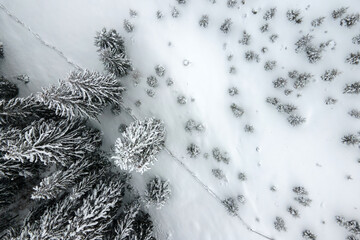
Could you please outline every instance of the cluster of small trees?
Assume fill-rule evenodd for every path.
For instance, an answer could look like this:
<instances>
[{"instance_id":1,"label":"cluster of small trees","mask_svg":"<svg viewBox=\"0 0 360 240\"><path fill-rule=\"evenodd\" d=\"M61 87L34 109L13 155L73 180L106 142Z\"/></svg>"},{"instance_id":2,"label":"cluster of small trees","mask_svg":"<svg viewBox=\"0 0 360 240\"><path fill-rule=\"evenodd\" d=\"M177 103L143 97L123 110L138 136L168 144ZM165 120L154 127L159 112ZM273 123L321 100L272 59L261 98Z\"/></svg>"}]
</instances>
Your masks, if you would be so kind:
<instances>
[{"instance_id":1,"label":"cluster of small trees","mask_svg":"<svg viewBox=\"0 0 360 240\"><path fill-rule=\"evenodd\" d=\"M87 119L96 119L108 105L120 105L122 98L122 94L125 89L117 77L126 75L131 69L131 63L126 57L123 39L113 30L108 31L104 29L95 37L95 43L99 48L101 58L110 74L79 70L71 72L67 78L59 81L59 85L53 85L27 97L15 98L18 92L17 87L1 76L0 80L0 238L7 239L154 239L152 232L153 226L149 215L142 211L139 197L129 184L130 174L114 171L106 153L101 151L101 132L87 124ZM132 123L123 134L124 139L117 141L115 156L117 166L127 166L122 169L144 171L156 159L155 155L161 150L164 143L165 131L162 121L150 118ZM166 194L167 198L162 198L161 205L168 198L170 190L167 183L155 181L147 193L152 196ZM161 191L155 190L159 184L163 186Z\"/></svg>"}]
</instances>

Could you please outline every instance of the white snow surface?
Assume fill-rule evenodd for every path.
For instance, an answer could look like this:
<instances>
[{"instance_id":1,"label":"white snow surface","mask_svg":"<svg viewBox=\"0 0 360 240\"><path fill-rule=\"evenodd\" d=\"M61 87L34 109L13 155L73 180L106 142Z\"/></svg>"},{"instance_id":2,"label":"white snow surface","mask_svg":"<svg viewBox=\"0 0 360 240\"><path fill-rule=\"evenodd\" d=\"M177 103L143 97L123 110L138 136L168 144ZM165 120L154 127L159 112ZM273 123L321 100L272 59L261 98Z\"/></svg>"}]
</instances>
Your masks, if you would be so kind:
<instances>
[{"instance_id":1,"label":"white snow surface","mask_svg":"<svg viewBox=\"0 0 360 240\"><path fill-rule=\"evenodd\" d=\"M342 215L347 218L360 220L360 179L359 148L341 144L341 136L360 131L360 120L349 116L348 111L354 108L360 109L360 95L341 94L345 85L359 80L360 66L345 63L346 56L351 52L360 51L360 46L351 43L351 38L360 33L359 24L351 28L340 26L339 21L331 18L331 11L343 6L348 7L347 13L360 13L360 2L356 0L312 0L274 1L258 0L239 2L235 8L228 8L224 0L219 0L214 4L207 0L188 0L186 4L180 5L174 0L135 0L131 1L119 0L0 0L3 6L46 42L62 52L71 61L86 69L104 71L93 42L95 33L104 27L116 29L125 38L128 55L132 59L135 72L122 80L127 89L124 100L138 118L153 116L164 120L167 130L166 146L206 185L222 199L244 195L246 200L245 204L240 204L239 215L253 229L275 239L301 239L303 230L309 229L321 239L345 239L347 232L335 222L335 215ZM229 215L219 201L210 194L176 161L163 151L152 169L144 174L133 174L134 183L141 194L144 190L146 183L152 176L157 175L169 180L172 188L171 200L161 209L148 209L156 225L156 236L160 239L194 239L205 240L266 239L246 229L238 218ZM28 74L31 82L26 85L15 81L20 88L20 95L25 96L51 84L57 84L57 80L65 77L74 67L52 49L45 46L31 32L0 9L0 40L4 42L5 58L1 63L2 72L13 81L15 75ZM306 33L313 35L315 44L332 40L336 42L335 50L326 49L321 60L314 64L308 62L304 53L295 54L295 42ZM104 148L109 149L119 135L118 126L122 123L128 123L132 120L125 111L116 117L107 111L95 125L104 132ZM284 103L292 103L298 107L297 113L306 118L306 123L293 128L286 120L286 116L265 101L267 97L277 97ZM311 73L314 79L302 90L294 89L287 73L292 70ZM154 67L159 64L166 68L165 77L157 77L160 83L153 98L146 94L148 76L156 75ZM295 194L291 189L296 186L305 186L312 201L310 207L303 207L294 200ZM229 164L218 162L212 157L212 150L215 146L229 153L231 159ZM288 78L288 88L294 90L289 96L285 96L282 89L274 89L272 83L278 77ZM288 9L300 9L304 23L297 25L285 19ZM183 127L190 118L205 125L205 131L188 133ZM326 69L338 68L342 73L331 82L322 81L320 77ZM196 158L190 158L186 149L190 142L200 146L201 154ZM251 49L260 55L260 62L247 62L243 54ZM287 232L279 232L273 227L277 215L285 220ZM218 29L226 18L231 18L233 22L231 31L226 35ZM240 106L246 111L241 118L235 118L230 109L232 102ZM249 47L237 43L245 29L252 36ZM215 168L221 168L227 176L227 182L216 179L210 171ZM265 11L273 7L278 8L273 20L265 21L262 17ZM264 63L269 60L277 60L277 67L272 71L264 71ZM122 26L125 18L136 26L133 32L127 33ZM315 28L311 27L311 20L322 16L326 17L322 26ZM209 14L209 27L201 28L198 23L203 14ZM300 218L294 218L286 211L291 205L300 211ZM339 101L334 105L325 105L324 101L329 95ZM237 87L240 93L234 97L228 94L229 87ZM182 94L188 99L185 105L178 104L176 98ZM181 12L178 18L173 18L170 13L174 6ZM269 25L269 32L261 33L259 29L266 21ZM254 133L244 132L245 124L254 125ZM242 182L237 178L240 172L246 172L247 180ZM272 44L269 39L270 34L278 34L279 38ZM139 14L133 19L129 14L130 8ZM159 9L165 16L157 20L156 13ZM166 86L167 78L173 78L174 85ZM232 65L237 69L235 75L228 72ZM267 54L260 53L263 46L268 48ZM143 104L139 107L134 106L137 99ZM278 189L274 192L269 189L273 184ZM209 158L204 158L203 153L209 153ZM183 60L191 62L184 67ZM231 53L234 59L226 60Z\"/></svg>"}]
</instances>

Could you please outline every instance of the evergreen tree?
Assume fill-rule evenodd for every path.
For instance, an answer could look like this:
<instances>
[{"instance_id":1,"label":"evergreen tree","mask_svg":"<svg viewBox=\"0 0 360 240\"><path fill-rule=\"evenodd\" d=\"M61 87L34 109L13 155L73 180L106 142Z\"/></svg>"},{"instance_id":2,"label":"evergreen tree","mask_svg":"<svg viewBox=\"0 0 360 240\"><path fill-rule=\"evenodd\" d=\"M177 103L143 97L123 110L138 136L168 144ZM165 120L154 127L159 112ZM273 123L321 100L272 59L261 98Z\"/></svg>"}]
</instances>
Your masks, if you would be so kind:
<instances>
[{"instance_id":1,"label":"evergreen tree","mask_svg":"<svg viewBox=\"0 0 360 240\"><path fill-rule=\"evenodd\" d=\"M104 27L101 31L96 33L95 40L95 44L99 49L99 51L105 49L109 49L113 50L117 54L125 53L124 39L118 34L116 30L112 29L111 28L108 32Z\"/></svg>"},{"instance_id":2,"label":"evergreen tree","mask_svg":"<svg viewBox=\"0 0 360 240\"><path fill-rule=\"evenodd\" d=\"M1 137L0 149L3 153L3 158L6 160L10 160L22 162L41 162L46 165L50 163L54 163L66 166L70 160L82 159L88 153L94 152L101 143L100 134L97 130L89 128L80 120L75 120L71 121L65 120L58 121L41 119L40 121L34 122L23 130L10 130L10 132L0 132Z\"/></svg>"},{"instance_id":3,"label":"evergreen tree","mask_svg":"<svg viewBox=\"0 0 360 240\"><path fill-rule=\"evenodd\" d=\"M359 94L360 92L360 80L359 82L355 82L351 84L346 84L346 86L343 91L344 95L345 93L348 94Z\"/></svg>"},{"instance_id":4,"label":"evergreen tree","mask_svg":"<svg viewBox=\"0 0 360 240\"><path fill-rule=\"evenodd\" d=\"M18 93L18 89L16 85L12 83L8 80L2 76L0 76L0 99L10 99L16 97Z\"/></svg>"},{"instance_id":5,"label":"evergreen tree","mask_svg":"<svg viewBox=\"0 0 360 240\"><path fill-rule=\"evenodd\" d=\"M113 50L106 49L100 52L100 58L104 65L106 70L111 73L115 74L118 77L122 77L128 75L131 70L132 72L132 64L125 54L122 53L118 54Z\"/></svg>"},{"instance_id":6,"label":"evergreen tree","mask_svg":"<svg viewBox=\"0 0 360 240\"><path fill-rule=\"evenodd\" d=\"M117 139L115 145L115 154L112 158L115 160L115 164L124 170L132 171L134 170L138 172L142 173L149 169L150 165L156 160L156 154L161 151L164 146L165 138L165 130L163 122L159 120L151 118L148 118L143 121L138 120L130 124L122 135L122 139L120 138Z\"/></svg>"}]
</instances>

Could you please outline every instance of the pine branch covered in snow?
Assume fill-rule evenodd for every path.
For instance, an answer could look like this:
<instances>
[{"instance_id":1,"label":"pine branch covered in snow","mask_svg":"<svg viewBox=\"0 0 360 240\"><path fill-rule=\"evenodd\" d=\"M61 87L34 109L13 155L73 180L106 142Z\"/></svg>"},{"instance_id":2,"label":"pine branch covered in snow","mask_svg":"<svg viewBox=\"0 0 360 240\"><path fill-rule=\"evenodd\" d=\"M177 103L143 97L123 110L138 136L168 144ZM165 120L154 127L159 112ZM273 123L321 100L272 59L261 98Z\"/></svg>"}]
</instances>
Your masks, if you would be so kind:
<instances>
[{"instance_id":1,"label":"pine branch covered in snow","mask_svg":"<svg viewBox=\"0 0 360 240\"><path fill-rule=\"evenodd\" d=\"M79 116L89 117L95 119L101 114L105 107L111 104L118 104L122 98L122 93L125 89L115 77L114 75L102 75L96 72L91 72L87 70L83 71L75 71L71 72L66 80L59 80L59 86L52 86L45 88L41 92L36 95L36 101L44 105L49 109L54 110L57 115L71 119L77 118Z\"/></svg>"},{"instance_id":2,"label":"pine branch covered in snow","mask_svg":"<svg viewBox=\"0 0 360 240\"><path fill-rule=\"evenodd\" d=\"M31 163L23 163L16 161L11 160L9 159L5 159L0 156L0 180L4 178L10 179L14 179L18 177L23 177L27 178L29 177L33 177L37 171L37 170L41 168L35 164Z\"/></svg>"},{"instance_id":3,"label":"pine branch covered in snow","mask_svg":"<svg viewBox=\"0 0 360 240\"><path fill-rule=\"evenodd\" d=\"M52 110L50 110L42 104L36 101L36 98L32 95L25 98L16 98L8 100L9 101L4 100L0 100L0 126L16 125L17 126L25 126L35 120L38 120L42 118L53 118L55 114Z\"/></svg>"},{"instance_id":4,"label":"pine branch covered in snow","mask_svg":"<svg viewBox=\"0 0 360 240\"><path fill-rule=\"evenodd\" d=\"M46 165L52 163L63 165L67 165L70 160L81 159L88 153L94 152L101 144L100 133L96 130L86 127L83 121L77 120L70 121L66 120L57 121L49 120L39 120L41 121L34 122L23 130L12 131L10 136L3 132L0 132L3 136L0 146L0 150L4 153L3 158L6 160L10 160L22 162L41 162Z\"/></svg>"},{"instance_id":5,"label":"pine branch covered in snow","mask_svg":"<svg viewBox=\"0 0 360 240\"><path fill-rule=\"evenodd\" d=\"M18 95L18 91L19 91L16 85L12 83L4 77L2 76L0 76L0 99L10 99L15 97Z\"/></svg>"},{"instance_id":6,"label":"pine branch covered in snow","mask_svg":"<svg viewBox=\"0 0 360 240\"><path fill-rule=\"evenodd\" d=\"M162 208L168 200L170 198L171 192L169 181L162 180L160 177L156 176L147 183L147 187L143 199L147 207L153 205L158 209Z\"/></svg>"},{"instance_id":7,"label":"pine branch covered in snow","mask_svg":"<svg viewBox=\"0 0 360 240\"><path fill-rule=\"evenodd\" d=\"M63 170L59 170L55 172L50 176L43 179L42 180L39 185L34 187L34 191L31 196L32 199L40 200L41 199L48 200L57 198L73 185L75 184L77 179L87 174L87 170L92 164L92 162L83 159L77 161L70 165L67 169Z\"/></svg>"},{"instance_id":8,"label":"pine branch covered in snow","mask_svg":"<svg viewBox=\"0 0 360 240\"><path fill-rule=\"evenodd\" d=\"M151 118L148 118L143 121L138 120L130 124L122 135L122 138L117 138L115 145L115 155L111 158L115 160L115 164L124 170L135 171L142 173L148 170L152 164L156 161L156 154L163 149L165 140L165 130L163 122L159 120Z\"/></svg>"}]
</instances>

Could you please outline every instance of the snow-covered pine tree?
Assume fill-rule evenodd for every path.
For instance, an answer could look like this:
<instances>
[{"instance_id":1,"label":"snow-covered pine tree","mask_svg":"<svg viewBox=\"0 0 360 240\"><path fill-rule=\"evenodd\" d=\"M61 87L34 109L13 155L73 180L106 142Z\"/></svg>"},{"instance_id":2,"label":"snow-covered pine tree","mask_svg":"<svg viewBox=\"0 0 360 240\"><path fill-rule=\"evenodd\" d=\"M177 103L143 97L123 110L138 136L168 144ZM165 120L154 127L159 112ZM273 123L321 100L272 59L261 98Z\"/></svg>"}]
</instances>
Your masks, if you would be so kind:
<instances>
[{"instance_id":1,"label":"snow-covered pine tree","mask_svg":"<svg viewBox=\"0 0 360 240\"><path fill-rule=\"evenodd\" d=\"M156 154L163 149L165 140L165 130L163 122L157 119L152 118L148 118L143 121L137 120L129 125L126 130L122 135L122 138L117 138L115 145L115 155L111 158L115 160L115 164L123 170L136 171L142 173L149 169L150 165L156 160Z\"/></svg>"},{"instance_id":2,"label":"snow-covered pine tree","mask_svg":"<svg viewBox=\"0 0 360 240\"><path fill-rule=\"evenodd\" d=\"M39 120L41 118L54 118L55 114L52 110L49 109L40 103L38 103L33 95L23 98L16 98L8 100L0 100L0 127L4 127L8 128L8 125L25 127L30 123L35 120Z\"/></svg>"},{"instance_id":3,"label":"snow-covered pine tree","mask_svg":"<svg viewBox=\"0 0 360 240\"><path fill-rule=\"evenodd\" d=\"M144 194L144 198L143 198L145 203L148 207L152 205L153 205L158 209L162 208L170 197L171 193L171 190L169 185L169 181L162 180L160 177L156 176L150 180L147 184L147 186L146 190Z\"/></svg>"},{"instance_id":4,"label":"snow-covered pine tree","mask_svg":"<svg viewBox=\"0 0 360 240\"><path fill-rule=\"evenodd\" d=\"M100 52L100 58L104 65L105 69L109 72L114 74L118 77L122 77L128 75L129 72L132 71L132 64L125 54L121 53L120 54L116 53L116 51L108 49L106 49Z\"/></svg>"},{"instance_id":5,"label":"snow-covered pine tree","mask_svg":"<svg viewBox=\"0 0 360 240\"><path fill-rule=\"evenodd\" d=\"M41 199L48 200L57 198L72 186L76 184L76 180L88 174L88 169L92 164L94 162L82 159L71 164L68 168L63 170L59 170L55 172L50 176L42 179L39 185L33 187L34 191L31 196L32 199L41 200Z\"/></svg>"},{"instance_id":6,"label":"snow-covered pine tree","mask_svg":"<svg viewBox=\"0 0 360 240\"><path fill-rule=\"evenodd\" d=\"M101 114L105 107L111 104L118 104L121 100L122 93L125 89L113 74L108 75L104 75L86 70L84 71L75 71L71 72L66 80L59 80L59 86L52 86L45 88L41 92L36 95L36 101L44 105L49 109L54 110L57 115L71 119L75 118L79 116L88 117L95 119Z\"/></svg>"},{"instance_id":7,"label":"snow-covered pine tree","mask_svg":"<svg viewBox=\"0 0 360 240\"><path fill-rule=\"evenodd\" d=\"M82 159L86 154L94 152L101 144L100 131L87 127L82 120L60 120L62 121L46 120L43 119L38 121L34 122L23 130L9 130L12 132L0 132L1 137L0 149L3 153L3 159L22 162L41 162L46 165L50 163L56 163L64 166L68 164L70 160Z\"/></svg>"},{"instance_id":8,"label":"snow-covered pine tree","mask_svg":"<svg viewBox=\"0 0 360 240\"><path fill-rule=\"evenodd\" d=\"M359 94L360 92L360 81L356 82L350 84L346 84L346 85L343 91L344 94Z\"/></svg>"},{"instance_id":9,"label":"snow-covered pine tree","mask_svg":"<svg viewBox=\"0 0 360 240\"><path fill-rule=\"evenodd\" d=\"M99 51L100 51L104 49L109 49L113 50L117 54L125 53L124 39L118 34L116 30L112 29L111 28L108 32L105 27L102 30L96 33L95 40L95 46L99 47Z\"/></svg>"},{"instance_id":10,"label":"snow-covered pine tree","mask_svg":"<svg viewBox=\"0 0 360 240\"><path fill-rule=\"evenodd\" d=\"M12 83L4 77L2 76L0 76L0 99L10 99L16 97L18 93L18 89L16 85Z\"/></svg>"}]
</instances>

